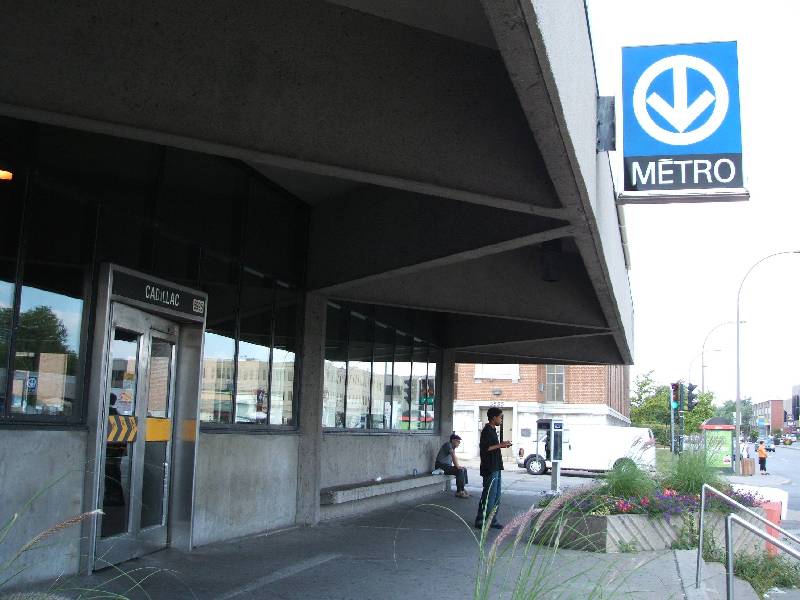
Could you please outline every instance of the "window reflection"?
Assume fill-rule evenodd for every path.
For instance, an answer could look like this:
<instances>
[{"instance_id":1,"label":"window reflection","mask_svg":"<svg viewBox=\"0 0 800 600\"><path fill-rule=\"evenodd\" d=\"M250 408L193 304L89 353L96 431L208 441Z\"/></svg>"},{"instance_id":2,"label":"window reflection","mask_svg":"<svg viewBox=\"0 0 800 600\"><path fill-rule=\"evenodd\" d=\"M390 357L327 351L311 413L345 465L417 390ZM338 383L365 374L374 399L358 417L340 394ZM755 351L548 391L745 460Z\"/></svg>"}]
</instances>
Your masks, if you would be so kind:
<instances>
[{"instance_id":1,"label":"window reflection","mask_svg":"<svg viewBox=\"0 0 800 600\"><path fill-rule=\"evenodd\" d=\"M4 413L7 376L6 369L10 339L11 321L13 306L14 284L0 280L0 415Z\"/></svg>"},{"instance_id":2,"label":"window reflection","mask_svg":"<svg viewBox=\"0 0 800 600\"><path fill-rule=\"evenodd\" d=\"M375 335L374 358L372 374L371 428L386 428L391 421L392 376L394 343L394 329L380 322L375 322Z\"/></svg>"},{"instance_id":3,"label":"window reflection","mask_svg":"<svg viewBox=\"0 0 800 600\"><path fill-rule=\"evenodd\" d=\"M71 416L76 400L76 381L83 303L80 299L24 285L21 292L20 309L13 366L14 370L10 408L12 413L52 416Z\"/></svg>"},{"instance_id":4,"label":"window reflection","mask_svg":"<svg viewBox=\"0 0 800 600\"><path fill-rule=\"evenodd\" d=\"M410 381L410 412L409 427L413 430L425 429L426 419L427 385L427 359L428 349L426 344L420 340L415 338L414 343L412 369Z\"/></svg>"},{"instance_id":5,"label":"window reflection","mask_svg":"<svg viewBox=\"0 0 800 600\"><path fill-rule=\"evenodd\" d=\"M224 336L207 331L204 335L204 354L202 376L200 411L201 421L215 423L228 423L232 422L234 361L235 342L233 338Z\"/></svg>"},{"instance_id":6,"label":"window reflection","mask_svg":"<svg viewBox=\"0 0 800 600\"><path fill-rule=\"evenodd\" d=\"M271 326L274 296L272 282L260 276L248 272L244 274L240 306L241 315L240 338L238 351L235 422L240 423L267 423L269 374L271 338Z\"/></svg>"},{"instance_id":7,"label":"window reflection","mask_svg":"<svg viewBox=\"0 0 800 600\"><path fill-rule=\"evenodd\" d=\"M366 428L370 402L370 389L372 350L372 331L371 322L367 320L366 316L352 311L350 321L347 374L346 428Z\"/></svg>"},{"instance_id":8,"label":"window reflection","mask_svg":"<svg viewBox=\"0 0 800 600\"><path fill-rule=\"evenodd\" d=\"M347 312L336 306L328 304L327 316L324 373L323 406L323 427L344 427L345 384L347 368Z\"/></svg>"},{"instance_id":9,"label":"window reflection","mask_svg":"<svg viewBox=\"0 0 800 600\"><path fill-rule=\"evenodd\" d=\"M395 357L392 384L392 429L401 429L408 430L410 422L410 387L412 344L411 336L398 331L396 335Z\"/></svg>"},{"instance_id":10,"label":"window reflection","mask_svg":"<svg viewBox=\"0 0 800 600\"><path fill-rule=\"evenodd\" d=\"M290 425L294 423L293 415L294 395L294 374L296 361L299 309L298 311L299 300L296 291L278 287L276 291L275 331L272 365L272 373L270 393L270 424Z\"/></svg>"},{"instance_id":11,"label":"window reflection","mask_svg":"<svg viewBox=\"0 0 800 600\"><path fill-rule=\"evenodd\" d=\"M239 266L231 261L217 257L209 253L203 259L201 274L201 288L209 294L206 329L204 340L203 376L201 394L201 420L213 423L232 423L234 414L235 366L235 345Z\"/></svg>"}]
</instances>

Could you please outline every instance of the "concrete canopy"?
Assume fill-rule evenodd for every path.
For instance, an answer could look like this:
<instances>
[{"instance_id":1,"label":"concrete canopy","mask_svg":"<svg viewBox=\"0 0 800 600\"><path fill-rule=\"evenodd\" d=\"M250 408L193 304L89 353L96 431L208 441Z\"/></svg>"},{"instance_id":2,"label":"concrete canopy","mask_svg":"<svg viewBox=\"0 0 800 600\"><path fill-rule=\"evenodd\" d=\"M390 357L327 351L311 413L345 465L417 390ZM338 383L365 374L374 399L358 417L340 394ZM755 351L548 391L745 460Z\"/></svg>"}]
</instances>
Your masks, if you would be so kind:
<instances>
[{"instance_id":1,"label":"concrete canopy","mask_svg":"<svg viewBox=\"0 0 800 600\"><path fill-rule=\"evenodd\" d=\"M310 236L307 289L343 300L409 308L440 315L443 345L457 349L459 359L508 362L632 362L632 310L607 159L595 150L596 91L588 33L582 1L520 3L509 0L429 3L422 0L255 2L234 6L221 2L17 4L7 7L0 28L0 114L201 151L245 161L313 206Z\"/></svg>"}]
</instances>

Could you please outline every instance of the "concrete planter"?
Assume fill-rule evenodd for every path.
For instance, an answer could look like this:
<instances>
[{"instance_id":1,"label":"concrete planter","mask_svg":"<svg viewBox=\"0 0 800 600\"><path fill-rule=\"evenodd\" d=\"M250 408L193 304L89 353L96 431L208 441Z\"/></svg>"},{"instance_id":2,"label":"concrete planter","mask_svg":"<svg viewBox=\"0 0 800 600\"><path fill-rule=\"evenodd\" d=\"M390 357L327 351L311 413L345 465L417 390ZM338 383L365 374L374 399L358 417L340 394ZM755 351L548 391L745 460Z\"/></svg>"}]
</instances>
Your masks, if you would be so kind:
<instances>
[{"instance_id":1,"label":"concrete planter","mask_svg":"<svg viewBox=\"0 0 800 600\"><path fill-rule=\"evenodd\" d=\"M674 516L669 519L638 514L604 516L576 515L560 519L556 515L539 527L534 542L549 545L558 545L564 548L611 553L634 550L640 551L670 549L680 536L685 520L679 516ZM741 528L734 528L734 553L762 552L765 543L752 533ZM706 512L705 537L724 549L724 513ZM696 532L700 513L693 513L692 517ZM761 524L751 517L745 518L754 524Z\"/></svg>"}]
</instances>

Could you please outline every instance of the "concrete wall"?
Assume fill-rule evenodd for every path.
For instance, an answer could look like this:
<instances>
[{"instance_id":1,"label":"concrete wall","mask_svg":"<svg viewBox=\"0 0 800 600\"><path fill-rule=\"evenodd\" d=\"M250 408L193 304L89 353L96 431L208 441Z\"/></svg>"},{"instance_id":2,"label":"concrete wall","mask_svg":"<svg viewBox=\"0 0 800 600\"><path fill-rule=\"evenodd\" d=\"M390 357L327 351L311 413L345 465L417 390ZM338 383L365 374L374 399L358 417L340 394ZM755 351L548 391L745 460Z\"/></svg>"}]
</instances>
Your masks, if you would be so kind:
<instances>
[{"instance_id":1,"label":"concrete wall","mask_svg":"<svg viewBox=\"0 0 800 600\"><path fill-rule=\"evenodd\" d=\"M0 545L0 565L4 564L22 547L40 533L81 513L86 449L86 433L82 431L4 430L0 435L0 484L2 488L2 504L0 508L0 529L17 513L19 517L6 539ZM14 586L27 582L54 579L59 574L74 574L78 571L81 528L79 524L60 531L44 540L38 548L25 554L8 570L0 573L0 582L18 569L25 569L9 584ZM43 493L26 510L25 505L33 495Z\"/></svg>"},{"instance_id":2,"label":"concrete wall","mask_svg":"<svg viewBox=\"0 0 800 600\"><path fill-rule=\"evenodd\" d=\"M435 456L442 442L438 434L411 434L407 433L387 434L354 434L338 433L323 433L321 487L323 488L373 480L379 476L383 478L411 475L415 467L419 473L431 472Z\"/></svg>"},{"instance_id":3,"label":"concrete wall","mask_svg":"<svg viewBox=\"0 0 800 600\"><path fill-rule=\"evenodd\" d=\"M293 434L285 435L207 434L201 433L198 440L193 539L195 546L293 525L295 521L299 436Z\"/></svg>"}]
</instances>

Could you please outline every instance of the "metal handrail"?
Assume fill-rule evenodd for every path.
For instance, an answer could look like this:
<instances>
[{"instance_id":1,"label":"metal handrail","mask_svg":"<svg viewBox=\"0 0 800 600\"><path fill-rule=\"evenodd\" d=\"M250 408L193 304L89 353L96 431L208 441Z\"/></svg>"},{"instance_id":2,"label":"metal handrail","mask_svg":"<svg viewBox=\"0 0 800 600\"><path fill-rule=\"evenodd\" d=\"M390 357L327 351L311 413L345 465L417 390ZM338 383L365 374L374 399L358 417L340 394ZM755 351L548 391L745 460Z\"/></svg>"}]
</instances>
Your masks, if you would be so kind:
<instances>
[{"instance_id":1,"label":"metal handrail","mask_svg":"<svg viewBox=\"0 0 800 600\"><path fill-rule=\"evenodd\" d=\"M725 535L726 545L726 596L727 600L734 600L734 565L732 524L735 522L759 537L776 546L796 559L800 560L800 552L769 534L760 530L756 527L735 514L731 513L726 517Z\"/></svg>"},{"instance_id":2,"label":"metal handrail","mask_svg":"<svg viewBox=\"0 0 800 600\"><path fill-rule=\"evenodd\" d=\"M728 504L741 510L774 529L795 542L800 543L800 539L792 534L723 493L717 489L707 484L703 484L701 491L699 530L696 575L696 588L700 588L701 572L703 563L702 558L702 553L704 537L704 521L706 490L708 490L719 497ZM778 541L774 536L770 536L770 539Z\"/></svg>"}]
</instances>

